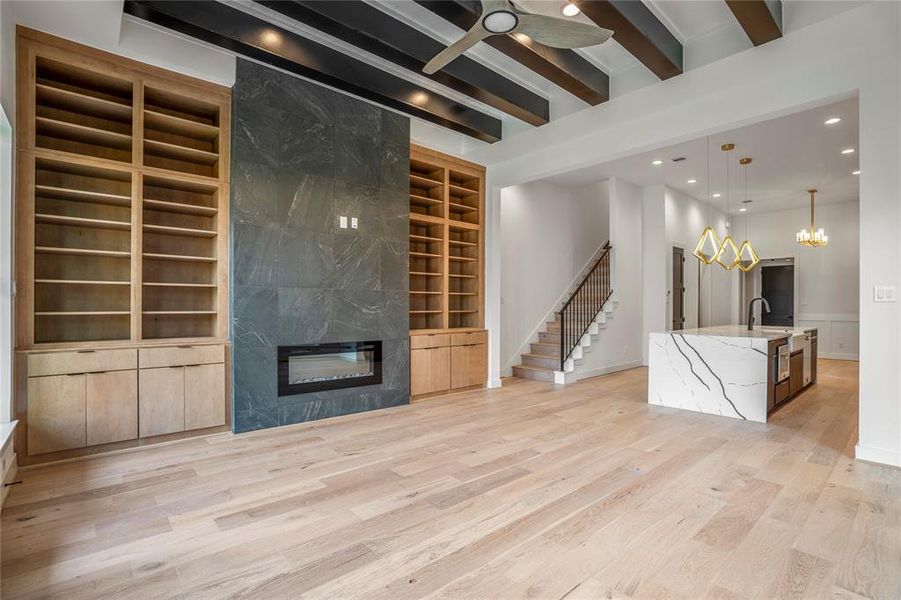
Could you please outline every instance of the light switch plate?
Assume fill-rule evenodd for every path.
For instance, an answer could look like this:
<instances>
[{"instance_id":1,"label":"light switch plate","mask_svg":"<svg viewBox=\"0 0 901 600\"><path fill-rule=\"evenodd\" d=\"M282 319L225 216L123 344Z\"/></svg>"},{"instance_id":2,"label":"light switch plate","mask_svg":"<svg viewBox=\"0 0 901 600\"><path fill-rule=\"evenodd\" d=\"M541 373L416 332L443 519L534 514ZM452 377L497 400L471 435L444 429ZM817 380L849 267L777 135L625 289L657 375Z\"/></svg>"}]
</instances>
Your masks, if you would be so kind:
<instances>
[{"instance_id":1,"label":"light switch plate","mask_svg":"<svg viewBox=\"0 0 901 600\"><path fill-rule=\"evenodd\" d=\"M893 286L874 286L874 302L896 302L896 288Z\"/></svg>"},{"instance_id":2,"label":"light switch plate","mask_svg":"<svg viewBox=\"0 0 901 600\"><path fill-rule=\"evenodd\" d=\"M348 225L346 216L339 216L339 227L345 229L346 229Z\"/></svg>"}]
</instances>

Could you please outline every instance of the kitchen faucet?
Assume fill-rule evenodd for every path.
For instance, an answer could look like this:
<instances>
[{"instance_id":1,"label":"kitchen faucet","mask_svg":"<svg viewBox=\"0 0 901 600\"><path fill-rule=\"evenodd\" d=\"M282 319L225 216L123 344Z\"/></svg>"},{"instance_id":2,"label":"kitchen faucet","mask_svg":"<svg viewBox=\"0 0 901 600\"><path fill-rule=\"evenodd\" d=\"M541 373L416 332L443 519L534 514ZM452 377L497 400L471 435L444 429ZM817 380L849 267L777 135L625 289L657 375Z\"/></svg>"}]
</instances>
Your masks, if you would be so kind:
<instances>
[{"instance_id":1,"label":"kitchen faucet","mask_svg":"<svg viewBox=\"0 0 901 600\"><path fill-rule=\"evenodd\" d=\"M751 300L749 304L748 311L748 325L747 327L749 331L753 330L754 317L753 316L753 306L755 301L761 301L766 312L769 313L770 309L768 302L765 298L761 297L756 297Z\"/></svg>"}]
</instances>

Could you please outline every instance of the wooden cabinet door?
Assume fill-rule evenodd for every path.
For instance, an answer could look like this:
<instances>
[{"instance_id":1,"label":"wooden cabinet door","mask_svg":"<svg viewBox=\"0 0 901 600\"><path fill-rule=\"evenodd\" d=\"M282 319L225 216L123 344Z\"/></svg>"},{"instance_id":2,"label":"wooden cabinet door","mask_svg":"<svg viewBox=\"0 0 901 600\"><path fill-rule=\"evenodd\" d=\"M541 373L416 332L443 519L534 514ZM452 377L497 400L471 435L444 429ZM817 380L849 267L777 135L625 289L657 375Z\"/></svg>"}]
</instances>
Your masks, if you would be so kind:
<instances>
[{"instance_id":1,"label":"wooden cabinet door","mask_svg":"<svg viewBox=\"0 0 901 600\"><path fill-rule=\"evenodd\" d=\"M791 355L790 362L790 395L793 396L803 387L803 352L798 352Z\"/></svg>"},{"instance_id":2,"label":"wooden cabinet door","mask_svg":"<svg viewBox=\"0 0 901 600\"><path fill-rule=\"evenodd\" d=\"M146 437L184 431L185 425L184 366L141 369L139 379L139 437Z\"/></svg>"},{"instance_id":3,"label":"wooden cabinet door","mask_svg":"<svg viewBox=\"0 0 901 600\"><path fill-rule=\"evenodd\" d=\"M432 348L411 350L411 395L417 395L445 391L450 388L450 347Z\"/></svg>"},{"instance_id":4,"label":"wooden cabinet door","mask_svg":"<svg viewBox=\"0 0 901 600\"><path fill-rule=\"evenodd\" d=\"M451 388L459 388L485 384L487 379L487 344L478 344L474 345L456 346L451 348Z\"/></svg>"},{"instance_id":5,"label":"wooden cabinet door","mask_svg":"<svg viewBox=\"0 0 901 600\"><path fill-rule=\"evenodd\" d=\"M185 367L184 374L184 384L185 388L184 403L185 413L184 422L185 430L189 430L224 425L225 421L225 371L224 364L218 364L194 365Z\"/></svg>"},{"instance_id":6,"label":"wooden cabinet door","mask_svg":"<svg viewBox=\"0 0 901 600\"><path fill-rule=\"evenodd\" d=\"M87 445L94 445L134 439L138 438L138 391L137 370L126 370L97 373L87 373L86 378L86 417Z\"/></svg>"},{"instance_id":7,"label":"wooden cabinet door","mask_svg":"<svg viewBox=\"0 0 901 600\"><path fill-rule=\"evenodd\" d=\"M811 357L811 383L815 383L817 378L817 369L818 347L818 343L815 339L810 345Z\"/></svg>"},{"instance_id":8,"label":"wooden cabinet door","mask_svg":"<svg viewBox=\"0 0 901 600\"><path fill-rule=\"evenodd\" d=\"M32 455L86 446L85 374L63 375L27 378L27 436L28 454Z\"/></svg>"}]
</instances>

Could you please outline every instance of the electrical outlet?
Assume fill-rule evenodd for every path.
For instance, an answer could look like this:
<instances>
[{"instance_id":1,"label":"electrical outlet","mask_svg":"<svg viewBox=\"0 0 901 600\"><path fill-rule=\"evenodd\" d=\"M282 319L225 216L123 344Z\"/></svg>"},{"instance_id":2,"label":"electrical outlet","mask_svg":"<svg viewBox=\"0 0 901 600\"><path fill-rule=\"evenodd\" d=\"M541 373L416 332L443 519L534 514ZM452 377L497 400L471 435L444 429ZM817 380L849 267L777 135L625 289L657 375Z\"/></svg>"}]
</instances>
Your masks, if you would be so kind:
<instances>
[{"instance_id":1,"label":"electrical outlet","mask_svg":"<svg viewBox=\"0 0 901 600\"><path fill-rule=\"evenodd\" d=\"M339 227L343 229L346 229L348 225L347 218L346 216L339 216Z\"/></svg>"},{"instance_id":2,"label":"electrical outlet","mask_svg":"<svg viewBox=\"0 0 901 600\"><path fill-rule=\"evenodd\" d=\"M351 228L356 229L358 229L358 221L357 217L352 217L351 220Z\"/></svg>"}]
</instances>

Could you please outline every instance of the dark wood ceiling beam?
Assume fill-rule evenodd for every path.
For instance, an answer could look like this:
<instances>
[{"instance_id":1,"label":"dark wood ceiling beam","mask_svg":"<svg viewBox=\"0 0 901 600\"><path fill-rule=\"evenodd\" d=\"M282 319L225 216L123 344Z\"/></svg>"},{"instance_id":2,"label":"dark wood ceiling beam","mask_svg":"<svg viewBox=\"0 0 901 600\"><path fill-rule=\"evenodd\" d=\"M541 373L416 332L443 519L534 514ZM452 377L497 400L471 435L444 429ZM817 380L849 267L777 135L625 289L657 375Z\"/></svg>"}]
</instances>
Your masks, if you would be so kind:
<instances>
[{"instance_id":1,"label":"dark wood ceiling beam","mask_svg":"<svg viewBox=\"0 0 901 600\"><path fill-rule=\"evenodd\" d=\"M265 63L479 139L489 143L501 139L502 125L500 120L440 95L323 45L221 3L213 1L191 1L127 0L124 8L126 13Z\"/></svg>"},{"instance_id":2,"label":"dark wood ceiling beam","mask_svg":"<svg viewBox=\"0 0 901 600\"><path fill-rule=\"evenodd\" d=\"M428 61L445 48L444 44L382 11L360 0L300 0L289 2L282 0L260 0L259 3L290 18L315 28L393 63L419 73ZM549 101L464 55L428 78L535 126L546 124L549 120Z\"/></svg>"},{"instance_id":3,"label":"dark wood ceiling beam","mask_svg":"<svg viewBox=\"0 0 901 600\"><path fill-rule=\"evenodd\" d=\"M614 31L613 38L631 54L662 80L681 74L683 70L683 48L680 42L643 2L632 0L574 0L574 2L588 18L600 26Z\"/></svg>"},{"instance_id":4,"label":"dark wood ceiling beam","mask_svg":"<svg viewBox=\"0 0 901 600\"><path fill-rule=\"evenodd\" d=\"M572 94L592 105L596 105L609 99L609 76L574 51L554 48L508 35L496 35L483 40L486 43ZM480 3L468 0L416 0L417 3L464 30L468 30L476 23L480 16Z\"/></svg>"},{"instance_id":5,"label":"dark wood ceiling beam","mask_svg":"<svg viewBox=\"0 0 901 600\"><path fill-rule=\"evenodd\" d=\"M780 0L726 0L726 3L739 23L755 46L761 45L765 43L782 37L782 4Z\"/></svg>"}]
</instances>

